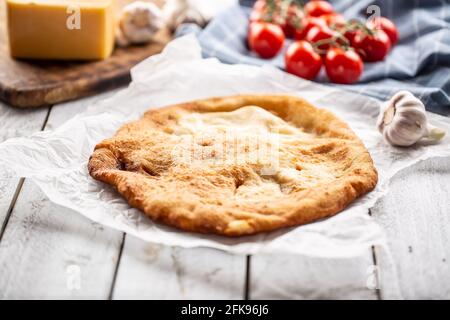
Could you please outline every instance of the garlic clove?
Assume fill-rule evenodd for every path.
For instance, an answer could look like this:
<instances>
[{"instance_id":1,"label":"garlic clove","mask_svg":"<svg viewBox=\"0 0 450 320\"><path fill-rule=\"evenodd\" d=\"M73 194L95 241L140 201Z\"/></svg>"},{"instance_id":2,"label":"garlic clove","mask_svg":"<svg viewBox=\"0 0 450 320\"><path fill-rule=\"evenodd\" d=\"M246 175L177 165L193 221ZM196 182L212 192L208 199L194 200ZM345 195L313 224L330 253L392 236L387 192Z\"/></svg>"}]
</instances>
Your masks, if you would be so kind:
<instances>
[{"instance_id":1,"label":"garlic clove","mask_svg":"<svg viewBox=\"0 0 450 320\"><path fill-rule=\"evenodd\" d=\"M125 47L130 45L130 41L125 37L121 29L122 28L116 28L115 35L115 42L118 47Z\"/></svg>"},{"instance_id":2,"label":"garlic clove","mask_svg":"<svg viewBox=\"0 0 450 320\"><path fill-rule=\"evenodd\" d=\"M208 21L208 20L201 11L198 4L191 3L187 0L167 0L165 5L163 9L163 15L167 26L172 32L176 30L178 26L184 23L194 23L200 26L200 27L204 27Z\"/></svg>"},{"instance_id":3,"label":"garlic clove","mask_svg":"<svg viewBox=\"0 0 450 320\"><path fill-rule=\"evenodd\" d=\"M387 125L391 123L395 115L395 108L393 104L390 104L385 110L385 111L382 118L383 125Z\"/></svg>"},{"instance_id":4,"label":"garlic clove","mask_svg":"<svg viewBox=\"0 0 450 320\"><path fill-rule=\"evenodd\" d=\"M424 138L434 142L438 141L444 137L445 131L430 125L428 122L425 107L422 102L411 93L407 91L400 91L387 101L381 105L380 113L377 120L377 128L386 140L391 144L397 146L410 146Z\"/></svg>"},{"instance_id":5,"label":"garlic clove","mask_svg":"<svg viewBox=\"0 0 450 320\"><path fill-rule=\"evenodd\" d=\"M153 3L140 1L135 1L125 6L122 10L119 24L120 28L119 32L117 32L116 41L117 45L136 44L140 44L147 43L153 40L154 37L158 30L162 28L164 24L162 11Z\"/></svg>"},{"instance_id":6,"label":"garlic clove","mask_svg":"<svg viewBox=\"0 0 450 320\"><path fill-rule=\"evenodd\" d=\"M438 141L442 139L443 139L446 134L446 131L442 129L429 124L427 128L427 138L434 141Z\"/></svg>"}]
</instances>

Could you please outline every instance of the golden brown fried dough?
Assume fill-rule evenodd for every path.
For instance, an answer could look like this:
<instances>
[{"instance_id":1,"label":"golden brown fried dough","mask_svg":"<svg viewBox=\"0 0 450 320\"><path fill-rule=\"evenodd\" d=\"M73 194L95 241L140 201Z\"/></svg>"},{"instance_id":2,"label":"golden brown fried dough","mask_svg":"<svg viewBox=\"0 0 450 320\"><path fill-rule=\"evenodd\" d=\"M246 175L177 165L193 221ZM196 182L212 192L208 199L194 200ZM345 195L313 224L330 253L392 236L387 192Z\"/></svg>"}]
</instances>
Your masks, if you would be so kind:
<instances>
[{"instance_id":1,"label":"golden brown fried dough","mask_svg":"<svg viewBox=\"0 0 450 320\"><path fill-rule=\"evenodd\" d=\"M369 154L360 140L345 123L328 111L314 107L302 99L290 96L246 95L200 100L149 111L138 121L124 125L113 138L105 140L97 145L89 163L89 171L92 177L115 187L127 200L131 206L138 208L154 220L189 231L235 236L248 235L290 226L305 224L340 212L356 198L372 190L377 182L377 173Z\"/></svg>"}]
</instances>

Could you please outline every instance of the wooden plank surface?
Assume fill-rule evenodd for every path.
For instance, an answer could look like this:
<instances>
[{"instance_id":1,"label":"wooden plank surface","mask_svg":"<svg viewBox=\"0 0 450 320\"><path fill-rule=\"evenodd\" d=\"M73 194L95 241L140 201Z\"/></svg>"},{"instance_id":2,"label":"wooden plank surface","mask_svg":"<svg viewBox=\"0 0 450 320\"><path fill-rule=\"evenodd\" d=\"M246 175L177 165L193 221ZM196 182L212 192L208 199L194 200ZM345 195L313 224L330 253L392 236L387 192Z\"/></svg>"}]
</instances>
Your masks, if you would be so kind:
<instances>
[{"instance_id":1,"label":"wooden plank surface","mask_svg":"<svg viewBox=\"0 0 450 320\"><path fill-rule=\"evenodd\" d=\"M10 138L26 136L42 129L48 113L48 108L42 108L35 110L20 110L11 108L11 107L0 102L0 143ZM11 173L5 171L0 168L0 227L0 238L6 222L5 219L10 213L10 205L13 199L19 183L20 179L12 176Z\"/></svg>"},{"instance_id":2,"label":"wooden plank surface","mask_svg":"<svg viewBox=\"0 0 450 320\"><path fill-rule=\"evenodd\" d=\"M109 295L122 237L121 233L94 223L80 215L53 204L46 197L34 184L26 180L9 222L8 227L0 244L0 298L15 299L21 298L32 299L52 299L85 298L106 299Z\"/></svg>"},{"instance_id":3,"label":"wooden plank surface","mask_svg":"<svg viewBox=\"0 0 450 320\"><path fill-rule=\"evenodd\" d=\"M401 293L405 299L450 299L450 158L445 158L428 160L408 168L400 173L392 180L389 193L371 210L373 215L386 231L388 238L388 243L394 262L399 281ZM391 291L392 282L386 281L381 284L381 290ZM380 260L383 273L384 261Z\"/></svg>"},{"instance_id":4,"label":"wooden plank surface","mask_svg":"<svg viewBox=\"0 0 450 320\"><path fill-rule=\"evenodd\" d=\"M245 256L232 255L216 250L204 248L186 249L151 244L127 235L115 285L113 299L120 299L243 299L245 292L246 263Z\"/></svg>"},{"instance_id":5,"label":"wooden plank surface","mask_svg":"<svg viewBox=\"0 0 450 320\"><path fill-rule=\"evenodd\" d=\"M335 259L315 258L291 255L262 255L252 256L250 266L250 299L363 299L374 300L379 298L371 277L374 264L372 253L368 250L367 254L360 257L348 259Z\"/></svg>"},{"instance_id":6,"label":"wooden plank surface","mask_svg":"<svg viewBox=\"0 0 450 320\"><path fill-rule=\"evenodd\" d=\"M96 224L78 214L54 204L30 181L26 180L18 197L0 245L0 298L88 298L107 299L110 294L112 281L119 255L122 238L122 233ZM88 104L111 94L111 93L53 107L46 128L55 128L71 117L85 109Z\"/></svg>"},{"instance_id":7,"label":"wooden plank surface","mask_svg":"<svg viewBox=\"0 0 450 320\"><path fill-rule=\"evenodd\" d=\"M169 31L163 28L157 35L153 43L147 45L116 48L111 57L102 61L80 62L18 60L10 58L6 30L5 1L0 1L0 99L11 105L19 107L34 107L53 104L106 91L124 85L130 81L129 70L136 64L149 56L160 52L172 37ZM130 0L121 0L122 4Z\"/></svg>"}]
</instances>

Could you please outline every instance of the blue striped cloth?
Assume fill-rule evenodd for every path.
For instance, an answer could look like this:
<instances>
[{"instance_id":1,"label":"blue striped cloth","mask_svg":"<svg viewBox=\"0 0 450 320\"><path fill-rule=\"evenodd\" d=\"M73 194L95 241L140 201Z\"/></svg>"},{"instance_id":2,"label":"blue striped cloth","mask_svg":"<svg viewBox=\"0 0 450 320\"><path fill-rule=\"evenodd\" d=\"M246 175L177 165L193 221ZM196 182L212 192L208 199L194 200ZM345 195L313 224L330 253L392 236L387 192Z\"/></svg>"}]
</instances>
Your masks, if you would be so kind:
<instances>
[{"instance_id":1,"label":"blue striped cloth","mask_svg":"<svg viewBox=\"0 0 450 320\"><path fill-rule=\"evenodd\" d=\"M347 18L366 19L366 10L369 5L378 5L381 10L381 15L389 18L395 22L399 30L400 36L400 41L389 54L385 61L376 63L366 63L363 75L359 82L353 85L338 85L345 89L372 96L384 100L401 89L409 90L424 101L428 110L450 116L450 11L449 0L361 0L357 1L341 0L331 1L335 9L340 12ZM254 1L241 0L240 4L235 5L224 11L214 18L203 31L191 25L182 27L177 33L197 32L200 43L205 57L216 57L226 63L241 63L257 65L271 64L284 69L283 54L269 60L260 59L247 49L246 37L250 7ZM330 84L323 71L315 81Z\"/></svg>"}]
</instances>

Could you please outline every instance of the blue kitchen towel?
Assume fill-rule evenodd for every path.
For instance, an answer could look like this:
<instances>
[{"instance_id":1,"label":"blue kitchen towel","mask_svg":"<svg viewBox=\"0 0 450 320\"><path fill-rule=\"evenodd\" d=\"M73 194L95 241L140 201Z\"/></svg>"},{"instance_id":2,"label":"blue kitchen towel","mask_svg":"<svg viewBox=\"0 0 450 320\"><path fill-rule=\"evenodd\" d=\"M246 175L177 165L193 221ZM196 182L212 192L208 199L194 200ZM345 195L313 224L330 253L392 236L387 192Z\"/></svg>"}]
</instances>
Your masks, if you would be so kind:
<instances>
[{"instance_id":1,"label":"blue kitchen towel","mask_svg":"<svg viewBox=\"0 0 450 320\"><path fill-rule=\"evenodd\" d=\"M347 18L357 18L364 20L367 16L367 9L371 4L379 7L382 15L394 21L399 29L400 40L383 62L373 63L366 63L363 75L359 82L353 85L336 85L345 89L372 96L381 99L385 99L402 89L409 90L423 100L428 110L450 116L450 9L449 0L361 0L357 1L341 0L331 1L336 11L341 13ZM200 43L205 57L216 57L226 63L241 63L257 65L271 64L284 69L283 53L270 60L260 59L247 49L246 38L250 8L254 1L241 0L240 4L235 5L224 11L214 18L203 31L191 26L186 26L178 33L197 32ZM323 71L316 81L333 85L329 83Z\"/></svg>"}]
</instances>

